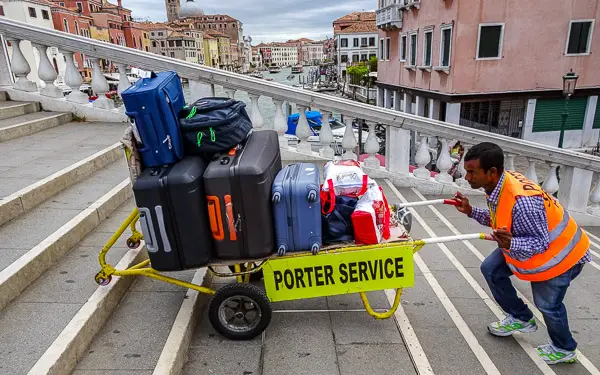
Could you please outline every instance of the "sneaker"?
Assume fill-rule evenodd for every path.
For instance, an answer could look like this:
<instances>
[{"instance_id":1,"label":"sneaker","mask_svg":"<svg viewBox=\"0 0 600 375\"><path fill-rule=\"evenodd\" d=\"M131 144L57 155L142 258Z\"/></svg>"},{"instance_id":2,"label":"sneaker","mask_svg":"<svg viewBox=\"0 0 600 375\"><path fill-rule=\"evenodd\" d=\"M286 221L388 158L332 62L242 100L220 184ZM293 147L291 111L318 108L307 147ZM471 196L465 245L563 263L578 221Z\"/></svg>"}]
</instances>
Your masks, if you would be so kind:
<instances>
[{"instance_id":1,"label":"sneaker","mask_svg":"<svg viewBox=\"0 0 600 375\"><path fill-rule=\"evenodd\" d=\"M530 321L526 322L515 318L508 314L503 320L489 324L488 329L491 334L502 337L509 336L516 332L527 333L535 332L538 328L536 324L535 319L532 318Z\"/></svg>"},{"instance_id":2,"label":"sneaker","mask_svg":"<svg viewBox=\"0 0 600 375\"><path fill-rule=\"evenodd\" d=\"M538 352L540 356L549 365L561 363L574 363L576 359L577 355L575 351L568 351L560 349L556 347L550 342L547 344L538 346Z\"/></svg>"}]
</instances>

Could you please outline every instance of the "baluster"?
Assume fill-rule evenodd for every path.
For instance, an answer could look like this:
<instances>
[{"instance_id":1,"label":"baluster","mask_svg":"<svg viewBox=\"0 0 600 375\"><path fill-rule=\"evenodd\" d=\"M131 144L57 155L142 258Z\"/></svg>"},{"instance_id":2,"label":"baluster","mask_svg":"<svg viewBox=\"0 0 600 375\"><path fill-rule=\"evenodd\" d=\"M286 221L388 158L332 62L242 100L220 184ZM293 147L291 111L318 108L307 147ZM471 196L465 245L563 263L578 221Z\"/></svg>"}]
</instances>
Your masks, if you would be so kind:
<instances>
[{"instance_id":1,"label":"baluster","mask_svg":"<svg viewBox=\"0 0 600 375\"><path fill-rule=\"evenodd\" d=\"M121 94L128 88L132 85L128 78L126 74L126 65L124 64L117 64L117 67L119 71L119 83L117 89L119 95L122 98ZM125 107L124 103L120 106L119 110L123 112L125 111Z\"/></svg>"},{"instance_id":2,"label":"baluster","mask_svg":"<svg viewBox=\"0 0 600 375\"><path fill-rule=\"evenodd\" d=\"M283 113L282 108L283 100L272 99L275 106L274 129L278 133L279 137L279 142L280 148L288 149L288 141L285 135L288 128L286 119Z\"/></svg>"},{"instance_id":3,"label":"baluster","mask_svg":"<svg viewBox=\"0 0 600 375\"><path fill-rule=\"evenodd\" d=\"M61 51L66 58L65 81L66 85L70 87L72 91L67 97L67 101L80 104L89 104L89 99L88 95L80 91L80 88L83 82L81 75L74 63L74 53L69 51Z\"/></svg>"},{"instance_id":4,"label":"baluster","mask_svg":"<svg viewBox=\"0 0 600 375\"><path fill-rule=\"evenodd\" d=\"M538 184L538 178L536 172L536 163L535 159L527 157L528 164L528 168L525 175L529 180L537 184Z\"/></svg>"},{"instance_id":5,"label":"baluster","mask_svg":"<svg viewBox=\"0 0 600 375\"><path fill-rule=\"evenodd\" d=\"M320 151L320 155L325 158L329 159L333 159L335 155L333 148L330 146L334 138L333 133L330 126L329 120L330 112L326 111L322 111L322 125L321 129L319 133L319 137L320 143L324 146Z\"/></svg>"},{"instance_id":6,"label":"baluster","mask_svg":"<svg viewBox=\"0 0 600 375\"><path fill-rule=\"evenodd\" d=\"M342 140L342 144L343 152L342 159L347 160L351 159L356 161L358 158L354 151L356 150L358 144L352 125L352 119L347 119L345 122L346 129Z\"/></svg>"},{"instance_id":7,"label":"baluster","mask_svg":"<svg viewBox=\"0 0 600 375\"><path fill-rule=\"evenodd\" d=\"M547 177L542 186L545 191L551 195L554 195L559 189L559 184L557 176L557 169L559 165L558 164L550 163L550 169L549 169Z\"/></svg>"},{"instance_id":8,"label":"baluster","mask_svg":"<svg viewBox=\"0 0 600 375\"><path fill-rule=\"evenodd\" d=\"M297 105L299 113L299 118L298 123L296 127L296 136L299 140L299 144L297 146L297 152L309 153L313 150L308 140L311 134L311 130L307 120L305 112L308 107L301 105Z\"/></svg>"},{"instance_id":9,"label":"baluster","mask_svg":"<svg viewBox=\"0 0 600 375\"><path fill-rule=\"evenodd\" d=\"M504 166L506 170L515 171L514 161L515 157L515 155L513 154L508 154L508 152L505 156L505 166Z\"/></svg>"},{"instance_id":10,"label":"baluster","mask_svg":"<svg viewBox=\"0 0 600 375\"><path fill-rule=\"evenodd\" d=\"M429 152L428 143L428 137L425 135L421 135L421 139L419 147L415 156L415 161L418 167L418 168L413 171L413 175L418 178L425 179L429 179L431 174L425 167L431 160L431 156Z\"/></svg>"},{"instance_id":11,"label":"baluster","mask_svg":"<svg viewBox=\"0 0 600 375\"><path fill-rule=\"evenodd\" d=\"M375 133L375 123L369 123L368 125L369 129L369 133L366 141L364 147L365 152L370 155L366 158L364 163L366 167L373 168L380 168L380 161L376 156L379 150L379 142L377 141L377 137Z\"/></svg>"},{"instance_id":12,"label":"baluster","mask_svg":"<svg viewBox=\"0 0 600 375\"><path fill-rule=\"evenodd\" d=\"M12 48L11 69L17 78L13 86L17 90L29 92L34 92L38 90L37 84L29 80L27 76L31 71L30 65L22 53L20 45L21 40L13 38L6 38L11 44Z\"/></svg>"},{"instance_id":13,"label":"baluster","mask_svg":"<svg viewBox=\"0 0 600 375\"><path fill-rule=\"evenodd\" d=\"M437 167L441 172L436 176L436 181L444 183L453 183L453 178L449 175L448 171L453 167L453 163L448 145L448 140L442 137L441 141L442 145L441 150L436 163Z\"/></svg>"},{"instance_id":14,"label":"baluster","mask_svg":"<svg viewBox=\"0 0 600 375\"><path fill-rule=\"evenodd\" d=\"M40 94L46 96L56 98L63 98L64 96L63 91L53 84L57 77L57 73L54 68L47 55L47 50L49 47L40 44L36 44L32 43L32 46L38 50L40 58L38 69L38 77L45 83L45 87L40 90Z\"/></svg>"},{"instance_id":15,"label":"baluster","mask_svg":"<svg viewBox=\"0 0 600 375\"><path fill-rule=\"evenodd\" d=\"M592 190L589 197L590 203L590 207L588 208L588 212L593 215L600 215L600 175L597 182L595 186Z\"/></svg>"},{"instance_id":16,"label":"baluster","mask_svg":"<svg viewBox=\"0 0 600 375\"><path fill-rule=\"evenodd\" d=\"M460 186L465 188L470 186L470 185L466 179L465 179L467 172L464 165L465 164L464 157L465 157L467 153L469 148L468 145L463 143L463 145L464 151L458 166L458 170L460 174L460 178L456 180L456 183Z\"/></svg>"},{"instance_id":17,"label":"baluster","mask_svg":"<svg viewBox=\"0 0 600 375\"><path fill-rule=\"evenodd\" d=\"M102 73L100 66L100 59L94 57L90 59L93 65L92 78L92 89L97 96L97 99L93 102L93 106L97 108L106 109L114 109L114 101L106 97L106 95L109 91L109 85L106 79Z\"/></svg>"},{"instance_id":18,"label":"baluster","mask_svg":"<svg viewBox=\"0 0 600 375\"><path fill-rule=\"evenodd\" d=\"M233 99L234 99L235 94L236 90L235 89L225 88L224 90L228 98Z\"/></svg>"},{"instance_id":19,"label":"baluster","mask_svg":"<svg viewBox=\"0 0 600 375\"><path fill-rule=\"evenodd\" d=\"M259 109L258 100L260 96L260 95L248 93L252 103L252 105L251 120L253 125L253 128L258 129L262 129L264 125L264 121Z\"/></svg>"}]
</instances>

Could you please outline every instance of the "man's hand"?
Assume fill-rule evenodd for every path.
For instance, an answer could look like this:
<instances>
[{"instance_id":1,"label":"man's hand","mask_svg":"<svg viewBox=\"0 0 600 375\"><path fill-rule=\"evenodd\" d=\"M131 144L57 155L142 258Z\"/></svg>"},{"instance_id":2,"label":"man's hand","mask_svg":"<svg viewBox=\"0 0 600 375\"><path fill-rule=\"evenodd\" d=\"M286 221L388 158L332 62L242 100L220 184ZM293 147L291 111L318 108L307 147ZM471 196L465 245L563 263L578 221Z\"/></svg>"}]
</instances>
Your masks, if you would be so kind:
<instances>
[{"instance_id":1,"label":"man's hand","mask_svg":"<svg viewBox=\"0 0 600 375\"><path fill-rule=\"evenodd\" d=\"M497 229L493 231L492 236L496 242L497 242L499 247L505 249L509 249L511 245L512 236L511 232L508 231L506 227L502 227L504 228Z\"/></svg>"},{"instance_id":2,"label":"man's hand","mask_svg":"<svg viewBox=\"0 0 600 375\"><path fill-rule=\"evenodd\" d=\"M457 206L456 207L459 212L460 212L465 214L470 217L472 212L472 207L470 204L469 200L464 195L459 192L457 192L454 199L461 204Z\"/></svg>"}]
</instances>

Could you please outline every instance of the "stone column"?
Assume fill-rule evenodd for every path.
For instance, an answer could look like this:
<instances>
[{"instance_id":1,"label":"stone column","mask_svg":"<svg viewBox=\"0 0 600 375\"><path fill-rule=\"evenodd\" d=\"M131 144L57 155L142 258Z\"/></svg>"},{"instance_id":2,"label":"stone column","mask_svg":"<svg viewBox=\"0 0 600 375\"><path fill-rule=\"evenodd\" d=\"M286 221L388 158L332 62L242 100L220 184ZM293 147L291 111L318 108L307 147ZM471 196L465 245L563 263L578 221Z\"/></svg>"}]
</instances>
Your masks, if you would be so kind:
<instances>
[{"instance_id":1,"label":"stone column","mask_svg":"<svg viewBox=\"0 0 600 375\"><path fill-rule=\"evenodd\" d=\"M587 209L593 175L593 171L567 166L561 166L561 173L558 194L559 200L564 207L571 211L585 213Z\"/></svg>"},{"instance_id":2,"label":"stone column","mask_svg":"<svg viewBox=\"0 0 600 375\"><path fill-rule=\"evenodd\" d=\"M410 131L392 126L388 126L386 130L386 166L391 173L409 173L410 150L411 138Z\"/></svg>"},{"instance_id":3,"label":"stone column","mask_svg":"<svg viewBox=\"0 0 600 375\"><path fill-rule=\"evenodd\" d=\"M586 109L584 121L584 127L582 133L582 147L586 147L595 146L597 141L593 136L594 129L593 128L597 105L598 105L598 96L589 96Z\"/></svg>"},{"instance_id":4,"label":"stone column","mask_svg":"<svg viewBox=\"0 0 600 375\"><path fill-rule=\"evenodd\" d=\"M433 99L429 99L429 118L436 120L440 120L440 112L441 102L438 100Z\"/></svg>"}]
</instances>

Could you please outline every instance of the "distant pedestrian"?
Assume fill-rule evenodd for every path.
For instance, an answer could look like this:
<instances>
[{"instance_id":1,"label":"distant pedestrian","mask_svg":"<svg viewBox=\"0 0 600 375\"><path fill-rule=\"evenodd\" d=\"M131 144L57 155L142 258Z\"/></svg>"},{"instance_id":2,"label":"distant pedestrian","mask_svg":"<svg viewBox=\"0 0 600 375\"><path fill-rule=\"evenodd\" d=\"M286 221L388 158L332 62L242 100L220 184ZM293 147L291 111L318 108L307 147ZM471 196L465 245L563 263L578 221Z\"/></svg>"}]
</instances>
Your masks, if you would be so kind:
<instances>
[{"instance_id":1,"label":"distant pedestrian","mask_svg":"<svg viewBox=\"0 0 600 375\"><path fill-rule=\"evenodd\" d=\"M549 343L538 347L539 354L547 364L575 361L577 343L574 339L569 328L567 313L563 300L571 281L581 273L585 263L591 260L589 253L590 240L587 236L555 198L519 173L504 170L504 155L500 146L485 142L472 147L464 157L466 174L465 178L474 189L485 188L488 209L472 207L466 197L458 192L457 197L461 204L457 209L482 224L493 228L493 236L499 246L482 263L481 270L497 303L508 315L502 320L488 325L489 332L497 336L509 336L516 332L526 333L537 331L537 326L532 311L519 297L509 277L513 275L522 280L530 281L535 304L543 315L550 338Z\"/></svg>"}]
</instances>

